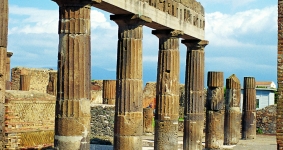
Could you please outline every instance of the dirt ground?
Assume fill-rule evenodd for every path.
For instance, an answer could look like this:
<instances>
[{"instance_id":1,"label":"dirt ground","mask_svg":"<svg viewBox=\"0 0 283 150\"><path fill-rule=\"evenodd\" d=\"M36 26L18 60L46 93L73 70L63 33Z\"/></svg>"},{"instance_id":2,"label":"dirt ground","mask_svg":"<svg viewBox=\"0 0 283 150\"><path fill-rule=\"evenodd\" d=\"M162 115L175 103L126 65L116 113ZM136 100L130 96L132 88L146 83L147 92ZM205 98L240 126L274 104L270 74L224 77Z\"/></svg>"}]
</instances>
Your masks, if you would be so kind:
<instances>
[{"instance_id":1,"label":"dirt ground","mask_svg":"<svg viewBox=\"0 0 283 150\"><path fill-rule=\"evenodd\" d=\"M276 150L277 148L276 139L276 135L265 135L261 134L256 136L256 139L252 140L240 140L238 144L232 149L234 150Z\"/></svg>"}]
</instances>

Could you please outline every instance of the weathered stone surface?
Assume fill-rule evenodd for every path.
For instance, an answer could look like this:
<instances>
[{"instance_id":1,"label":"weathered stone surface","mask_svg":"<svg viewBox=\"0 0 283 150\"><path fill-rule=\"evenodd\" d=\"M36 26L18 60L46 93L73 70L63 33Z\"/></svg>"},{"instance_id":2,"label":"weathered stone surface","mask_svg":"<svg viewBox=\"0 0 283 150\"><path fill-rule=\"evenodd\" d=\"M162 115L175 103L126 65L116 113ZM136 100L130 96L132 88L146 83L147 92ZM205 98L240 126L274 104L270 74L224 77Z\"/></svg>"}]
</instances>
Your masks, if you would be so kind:
<instances>
[{"instance_id":1,"label":"weathered stone surface","mask_svg":"<svg viewBox=\"0 0 283 150\"><path fill-rule=\"evenodd\" d=\"M283 0L278 0L278 40L277 63L277 81L278 87L277 92L278 90L277 110L277 114L276 123L277 121L276 127L277 145L278 143L277 148L279 150L283 150L283 116L282 118L283 114Z\"/></svg>"},{"instance_id":2,"label":"weathered stone surface","mask_svg":"<svg viewBox=\"0 0 283 150\"><path fill-rule=\"evenodd\" d=\"M143 90L143 108L149 107L150 104L151 106L151 107L155 109L156 107L156 82L150 82L146 83L146 84Z\"/></svg>"},{"instance_id":3,"label":"weathered stone surface","mask_svg":"<svg viewBox=\"0 0 283 150\"><path fill-rule=\"evenodd\" d=\"M223 78L223 72L214 72L210 71L209 73L208 71L207 86L208 84L207 95L206 116L206 125L205 144L205 148L208 149L220 149L223 147L224 137L224 114L225 112L224 101Z\"/></svg>"},{"instance_id":4,"label":"weathered stone surface","mask_svg":"<svg viewBox=\"0 0 283 150\"><path fill-rule=\"evenodd\" d=\"M103 104L115 105L116 93L116 80L103 80L103 90L102 95L103 93L102 97L103 95Z\"/></svg>"},{"instance_id":5,"label":"weathered stone surface","mask_svg":"<svg viewBox=\"0 0 283 150\"><path fill-rule=\"evenodd\" d=\"M178 132L179 104L179 70L180 66L179 53L179 37L183 34L181 31L171 30L155 30L151 32L156 35L159 39L159 47L158 62L157 77L156 102L155 125L155 146L154 144L155 149L170 149L174 150L178 149L177 136L174 134Z\"/></svg>"},{"instance_id":6,"label":"weathered stone surface","mask_svg":"<svg viewBox=\"0 0 283 150\"><path fill-rule=\"evenodd\" d=\"M186 45L187 47L186 71L185 84L185 100L184 104L185 108L184 113L185 126L183 140L183 149L186 150L193 149L198 150L202 150L202 139L204 119L204 98L205 100L204 93L204 48L208 43L207 41L189 40L182 40L182 43ZM201 119L197 118L202 115ZM198 125L194 124L197 123Z\"/></svg>"},{"instance_id":7,"label":"weathered stone surface","mask_svg":"<svg viewBox=\"0 0 283 150\"><path fill-rule=\"evenodd\" d=\"M57 91L57 72L49 72L49 81L47 87L47 93L53 95L55 95L56 97Z\"/></svg>"},{"instance_id":8,"label":"weathered stone surface","mask_svg":"<svg viewBox=\"0 0 283 150\"><path fill-rule=\"evenodd\" d=\"M244 83L243 102L243 108L242 127L242 139L255 139L256 137L256 92L255 88L256 86L254 77L244 77Z\"/></svg>"},{"instance_id":9,"label":"weathered stone surface","mask_svg":"<svg viewBox=\"0 0 283 150\"><path fill-rule=\"evenodd\" d=\"M91 106L95 104L103 104L102 89L103 91L103 80L93 80L95 81L91 81Z\"/></svg>"},{"instance_id":10,"label":"weathered stone surface","mask_svg":"<svg viewBox=\"0 0 283 150\"><path fill-rule=\"evenodd\" d=\"M61 149L89 149L90 118L90 45L90 1L75 1L55 0L59 6L59 38L58 67L58 79L56 108L55 125L55 136L54 147Z\"/></svg>"},{"instance_id":11,"label":"weathered stone surface","mask_svg":"<svg viewBox=\"0 0 283 150\"><path fill-rule=\"evenodd\" d=\"M241 94L241 87L239 79L234 74L230 76L230 77L226 79L226 83L225 110L224 130L224 145L234 145L238 143L240 138L241 118L240 104Z\"/></svg>"},{"instance_id":12,"label":"weathered stone surface","mask_svg":"<svg viewBox=\"0 0 283 150\"><path fill-rule=\"evenodd\" d=\"M256 121L257 119L256 125L258 133L269 134L276 134L276 124L277 126L276 119L276 112L277 106L275 105L271 105L269 106L268 106L259 110L257 110L256 117Z\"/></svg>"},{"instance_id":13,"label":"weathered stone surface","mask_svg":"<svg viewBox=\"0 0 283 150\"><path fill-rule=\"evenodd\" d=\"M131 149L142 150L141 142L142 144L141 137L143 133L143 115L142 104L143 106L142 97L142 51L143 25L151 20L142 16L134 15L111 15L110 19L116 22L119 26L118 33L118 51L117 60L116 99L115 125L114 128L114 148L118 150L119 149Z\"/></svg>"}]
</instances>

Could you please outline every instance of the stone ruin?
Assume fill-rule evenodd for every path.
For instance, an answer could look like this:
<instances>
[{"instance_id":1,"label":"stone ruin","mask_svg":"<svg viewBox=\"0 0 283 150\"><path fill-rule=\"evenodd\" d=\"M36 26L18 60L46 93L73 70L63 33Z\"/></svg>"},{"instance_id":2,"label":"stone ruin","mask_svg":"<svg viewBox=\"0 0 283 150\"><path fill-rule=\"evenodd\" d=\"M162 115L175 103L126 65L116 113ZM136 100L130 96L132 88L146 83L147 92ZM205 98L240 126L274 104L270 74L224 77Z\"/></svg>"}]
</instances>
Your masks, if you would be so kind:
<instances>
[{"instance_id":1,"label":"stone ruin","mask_svg":"<svg viewBox=\"0 0 283 150\"><path fill-rule=\"evenodd\" d=\"M182 43L187 46L186 74L185 79L184 124L184 149L200 149L200 139L202 131L199 126L195 126L196 121L201 124L205 115L203 111L204 107L204 47L209 43L204 38L204 29L205 25L204 10L200 3L193 0L180 1L170 0L166 1L150 0L123 0L119 1L105 0L52 0L59 5L59 26L58 30L59 36L58 73L56 81L51 78L48 84L51 93L56 91L55 124L54 147L61 149L89 149L90 116L90 78L90 10L93 6L112 13L110 19L116 22L119 28L118 32L117 63L116 96L115 102L116 106L114 132L114 149L133 149L138 150L142 147L143 105L141 101L142 95L142 29L144 25L153 28L152 34L156 35L159 41L158 66L156 87L155 140L154 149L177 149L177 134L179 99L179 39L183 38ZM0 4L1 8L0 57L0 87L1 113L4 114L6 81L8 18L8 0L2 0ZM210 104L206 116L210 118L218 117L223 118L223 114L216 111L225 112L223 108L224 104L222 92L219 88L222 82L213 76L220 73L212 73L211 79L217 81L208 81L212 92L208 89L208 94L212 94L209 100ZM253 107L247 107L243 127L242 136L248 139L254 137L254 130L250 131L249 121L254 122ZM213 143L213 135L209 132L215 130L211 119L206 119L206 126L211 128L206 134L211 135L207 137L207 148L221 146ZM278 149L282 149L281 126L280 122L281 107L278 107L277 129ZM282 36L278 33L278 73L281 69L281 45ZM21 90L31 89L25 83L32 82L29 76L21 75ZM283 2L279 0L278 23L282 22L282 10ZM281 74L278 74L279 93L282 91ZM5 130L3 114L1 119L3 125L0 127L3 136ZM251 97L247 94L246 105L250 106ZM279 95L278 106L282 106L282 96ZM246 93L250 93L252 89L247 89ZM280 24L277 31L281 32ZM1 135L0 140L5 140ZM222 139L222 135L216 138ZM190 131L194 133L188 135Z\"/></svg>"}]
</instances>

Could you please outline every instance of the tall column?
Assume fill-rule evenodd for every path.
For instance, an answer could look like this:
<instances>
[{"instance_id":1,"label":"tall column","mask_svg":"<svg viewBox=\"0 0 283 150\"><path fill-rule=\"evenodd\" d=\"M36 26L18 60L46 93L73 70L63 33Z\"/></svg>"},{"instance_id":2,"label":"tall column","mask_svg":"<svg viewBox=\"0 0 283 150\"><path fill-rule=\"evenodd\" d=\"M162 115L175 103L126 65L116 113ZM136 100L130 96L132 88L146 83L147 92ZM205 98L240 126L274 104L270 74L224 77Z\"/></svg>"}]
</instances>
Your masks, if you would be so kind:
<instances>
[{"instance_id":1,"label":"tall column","mask_svg":"<svg viewBox=\"0 0 283 150\"><path fill-rule=\"evenodd\" d=\"M277 78L278 90L277 88L278 93L277 106L276 130L277 136L276 134L277 140L277 149L279 150L283 150L283 0L278 0L278 40L277 63Z\"/></svg>"},{"instance_id":2,"label":"tall column","mask_svg":"<svg viewBox=\"0 0 283 150\"><path fill-rule=\"evenodd\" d=\"M159 38L158 68L157 71L156 100L155 126L154 149L161 150L169 149L172 150L178 150L178 128L179 106L179 74L180 70L179 49L179 38L184 32L177 30L155 30L151 32Z\"/></svg>"},{"instance_id":3,"label":"tall column","mask_svg":"<svg viewBox=\"0 0 283 150\"><path fill-rule=\"evenodd\" d=\"M241 87L239 79L237 78L235 74L234 74L230 76L230 77L226 79L225 108L224 130L224 145L236 145L239 141L240 137L241 119L240 103L241 95Z\"/></svg>"},{"instance_id":4,"label":"tall column","mask_svg":"<svg viewBox=\"0 0 283 150\"><path fill-rule=\"evenodd\" d=\"M204 48L208 43L208 41L190 40L182 40L182 43L186 45L187 47L186 69L185 86L185 100L184 105L185 103L184 116L184 124L183 147L184 150L202 150L202 140L204 125L204 99L205 101L204 94L204 57L205 53L204 52Z\"/></svg>"},{"instance_id":5,"label":"tall column","mask_svg":"<svg viewBox=\"0 0 283 150\"><path fill-rule=\"evenodd\" d=\"M153 117L154 119L153 114L153 110L155 109L151 108L143 108L143 133L148 134L152 134L153 132L153 128L154 130L153 125Z\"/></svg>"},{"instance_id":6,"label":"tall column","mask_svg":"<svg viewBox=\"0 0 283 150\"><path fill-rule=\"evenodd\" d=\"M118 33L118 40L117 63L116 88L115 120L114 131L114 149L119 150L126 150L130 149L141 150L142 148L143 121L142 94L142 88L143 84L142 77L142 51L143 25L148 22L151 22L151 19L144 16L134 15L111 15L110 19L116 22L119 26Z\"/></svg>"},{"instance_id":7,"label":"tall column","mask_svg":"<svg viewBox=\"0 0 283 150\"><path fill-rule=\"evenodd\" d=\"M7 52L7 48L8 24L8 0L1 0L0 3L0 113L3 114L5 113L5 98L6 80L6 62ZM0 141L4 141L4 115L1 115L0 120L1 123L0 128ZM0 142L3 144L1 145L0 143L0 149L4 149L4 142Z\"/></svg>"},{"instance_id":8,"label":"tall column","mask_svg":"<svg viewBox=\"0 0 283 150\"><path fill-rule=\"evenodd\" d=\"M103 94L102 93L103 100L103 104L115 105L116 93L116 80L103 80L103 92L102 90Z\"/></svg>"},{"instance_id":9,"label":"tall column","mask_svg":"<svg viewBox=\"0 0 283 150\"><path fill-rule=\"evenodd\" d=\"M90 57L90 20L91 0L54 0L59 6L59 42L58 65L56 106L55 123L55 134L54 147L58 149L74 150L83 149L89 149L90 119L90 62L91 64Z\"/></svg>"},{"instance_id":10,"label":"tall column","mask_svg":"<svg viewBox=\"0 0 283 150\"><path fill-rule=\"evenodd\" d=\"M205 148L209 150L212 149L220 149L223 147L224 133L224 111L225 113L224 106L224 99L223 76L223 72L208 72L207 83L208 88L207 91L206 113L206 125L205 144Z\"/></svg>"},{"instance_id":11,"label":"tall column","mask_svg":"<svg viewBox=\"0 0 283 150\"><path fill-rule=\"evenodd\" d=\"M256 89L255 78L253 77L244 77L244 83L243 102L243 107L242 128L242 139L255 139L256 137Z\"/></svg>"}]
</instances>

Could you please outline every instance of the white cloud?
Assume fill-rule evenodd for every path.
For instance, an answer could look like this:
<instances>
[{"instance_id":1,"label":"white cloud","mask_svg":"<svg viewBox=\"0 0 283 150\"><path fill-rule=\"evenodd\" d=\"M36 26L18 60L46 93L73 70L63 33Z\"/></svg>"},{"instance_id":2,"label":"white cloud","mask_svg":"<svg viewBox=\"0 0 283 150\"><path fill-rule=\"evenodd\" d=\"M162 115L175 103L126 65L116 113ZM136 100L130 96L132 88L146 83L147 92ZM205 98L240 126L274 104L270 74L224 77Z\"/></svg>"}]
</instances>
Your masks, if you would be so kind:
<instances>
[{"instance_id":1,"label":"white cloud","mask_svg":"<svg viewBox=\"0 0 283 150\"><path fill-rule=\"evenodd\" d=\"M271 7L267 7L263 9L257 9L249 10L237 13L232 15L224 14L220 12L217 12L206 14L206 37L210 42L210 44L228 46L248 46L253 43L248 44L250 41L242 42L239 40L245 36L252 36L252 33L256 35L261 33L268 32L276 31L277 27L276 25L277 17L277 9L276 5Z\"/></svg>"}]
</instances>

